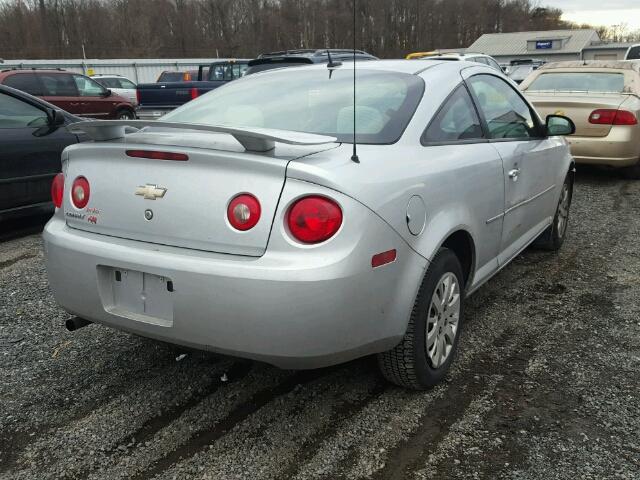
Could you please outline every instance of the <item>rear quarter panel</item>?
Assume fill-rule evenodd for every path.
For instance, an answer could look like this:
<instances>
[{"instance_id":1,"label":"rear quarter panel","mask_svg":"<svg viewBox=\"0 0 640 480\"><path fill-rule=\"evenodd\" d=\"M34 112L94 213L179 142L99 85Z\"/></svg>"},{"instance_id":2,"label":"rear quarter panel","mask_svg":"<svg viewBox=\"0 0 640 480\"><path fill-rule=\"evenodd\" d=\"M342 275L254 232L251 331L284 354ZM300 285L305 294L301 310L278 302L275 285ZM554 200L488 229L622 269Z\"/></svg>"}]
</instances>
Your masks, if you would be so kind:
<instances>
[{"instance_id":1,"label":"rear quarter panel","mask_svg":"<svg viewBox=\"0 0 640 480\"><path fill-rule=\"evenodd\" d=\"M461 82L459 62L451 62L452 66L442 65L426 78L425 97L401 139L393 145L358 145L358 153L361 163L357 164L351 161L351 145L291 163L286 175L328 186L357 199L381 217L417 252L430 261L449 234L457 230L464 230L472 237L476 247L475 269L483 275L497 267L497 258L501 229L501 221L486 222L503 212L504 194L502 162L496 150L488 143L465 145L421 146L420 138L428 122L453 89ZM407 227L407 208L409 200L415 195L421 196L426 206L426 222L422 233L414 236Z\"/></svg>"}]
</instances>

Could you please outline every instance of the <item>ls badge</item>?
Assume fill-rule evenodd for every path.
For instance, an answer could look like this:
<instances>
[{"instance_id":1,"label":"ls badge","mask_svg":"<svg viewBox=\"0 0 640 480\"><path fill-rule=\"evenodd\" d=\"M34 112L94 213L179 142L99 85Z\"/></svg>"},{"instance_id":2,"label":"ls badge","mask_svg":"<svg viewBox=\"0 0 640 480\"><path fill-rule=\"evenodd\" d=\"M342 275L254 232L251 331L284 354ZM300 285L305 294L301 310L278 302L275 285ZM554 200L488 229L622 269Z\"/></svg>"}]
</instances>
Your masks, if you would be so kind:
<instances>
[{"instance_id":1,"label":"ls badge","mask_svg":"<svg viewBox=\"0 0 640 480\"><path fill-rule=\"evenodd\" d=\"M145 199L151 200L155 200L159 198L163 198L167 190L166 188L160 187L154 184L147 184L144 186L138 186L135 192L135 195L141 196Z\"/></svg>"}]
</instances>

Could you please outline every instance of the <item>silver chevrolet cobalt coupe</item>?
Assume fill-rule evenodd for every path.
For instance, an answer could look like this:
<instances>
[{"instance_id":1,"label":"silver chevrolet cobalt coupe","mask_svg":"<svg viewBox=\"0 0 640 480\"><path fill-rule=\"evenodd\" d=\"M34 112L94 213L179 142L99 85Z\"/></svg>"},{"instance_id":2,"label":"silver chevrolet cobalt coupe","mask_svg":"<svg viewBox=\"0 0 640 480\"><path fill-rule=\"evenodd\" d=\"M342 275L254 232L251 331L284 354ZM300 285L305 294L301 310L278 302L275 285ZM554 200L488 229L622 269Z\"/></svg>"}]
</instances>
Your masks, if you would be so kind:
<instances>
[{"instance_id":1,"label":"silver chevrolet cobalt coupe","mask_svg":"<svg viewBox=\"0 0 640 480\"><path fill-rule=\"evenodd\" d=\"M408 388L425 389L444 377L455 355L463 323L464 300L531 243L558 250L564 241L572 196L573 162L563 135L573 133L572 121L556 115L542 121L510 81L490 67L464 62L377 61L358 64L356 103L353 98L353 64L310 66L271 71L240 79L184 105L157 122L123 121L81 122L70 128L95 140L66 148L63 154L63 172L53 181L52 194L57 210L44 232L47 267L52 290L59 304L75 316L67 325L74 329L93 322L164 341L298 369L321 367L376 353L385 378ZM355 110L357 155L352 155Z\"/></svg>"}]
</instances>

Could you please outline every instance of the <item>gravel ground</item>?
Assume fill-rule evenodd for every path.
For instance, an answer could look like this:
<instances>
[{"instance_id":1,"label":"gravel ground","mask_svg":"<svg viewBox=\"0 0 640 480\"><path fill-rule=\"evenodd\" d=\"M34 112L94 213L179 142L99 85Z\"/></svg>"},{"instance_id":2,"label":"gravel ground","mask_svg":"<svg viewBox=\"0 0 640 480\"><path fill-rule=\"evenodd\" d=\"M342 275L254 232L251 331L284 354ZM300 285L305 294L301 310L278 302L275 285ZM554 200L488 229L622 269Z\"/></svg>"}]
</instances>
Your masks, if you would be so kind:
<instances>
[{"instance_id":1,"label":"gravel ground","mask_svg":"<svg viewBox=\"0 0 640 480\"><path fill-rule=\"evenodd\" d=\"M470 298L459 355L446 382L426 393L408 392L382 382L371 358L327 369L301 372L282 371L266 365L181 349L94 325L69 334L62 326L68 315L57 307L48 289L39 235L29 235L0 242L0 477L4 479L226 479L482 479L640 479L640 182L626 181L604 171L579 171L568 240L560 254L528 250Z\"/></svg>"}]
</instances>

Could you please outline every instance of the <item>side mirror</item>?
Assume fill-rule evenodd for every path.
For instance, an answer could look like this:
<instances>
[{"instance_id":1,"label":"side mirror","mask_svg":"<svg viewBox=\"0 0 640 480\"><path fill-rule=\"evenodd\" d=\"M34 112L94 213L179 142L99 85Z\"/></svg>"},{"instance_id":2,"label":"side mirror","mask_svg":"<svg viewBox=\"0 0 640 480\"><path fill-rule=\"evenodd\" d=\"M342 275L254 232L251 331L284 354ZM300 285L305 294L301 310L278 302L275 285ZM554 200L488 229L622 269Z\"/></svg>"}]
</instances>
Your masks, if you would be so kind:
<instances>
[{"instance_id":1,"label":"side mirror","mask_svg":"<svg viewBox=\"0 0 640 480\"><path fill-rule=\"evenodd\" d=\"M105 98L110 96L112 95L112 91L109 89L105 89L101 95L101 96Z\"/></svg>"},{"instance_id":2,"label":"side mirror","mask_svg":"<svg viewBox=\"0 0 640 480\"><path fill-rule=\"evenodd\" d=\"M61 111L56 109L51 109L48 115L49 121L49 125L53 127L64 125L66 121L66 119L64 115Z\"/></svg>"},{"instance_id":3,"label":"side mirror","mask_svg":"<svg viewBox=\"0 0 640 480\"><path fill-rule=\"evenodd\" d=\"M548 115L546 118L546 130L548 136L562 136L571 135L575 133L576 129L574 122L569 118L564 116L558 115Z\"/></svg>"}]
</instances>

